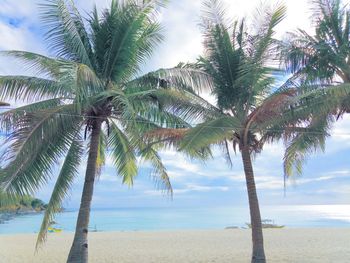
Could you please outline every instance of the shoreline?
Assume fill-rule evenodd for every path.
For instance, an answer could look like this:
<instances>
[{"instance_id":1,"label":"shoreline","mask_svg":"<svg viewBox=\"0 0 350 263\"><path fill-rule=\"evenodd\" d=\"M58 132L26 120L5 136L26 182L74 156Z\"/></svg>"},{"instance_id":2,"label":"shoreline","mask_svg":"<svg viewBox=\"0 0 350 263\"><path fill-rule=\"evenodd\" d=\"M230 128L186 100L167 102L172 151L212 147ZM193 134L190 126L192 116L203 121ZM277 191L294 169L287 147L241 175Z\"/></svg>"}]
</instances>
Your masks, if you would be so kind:
<instances>
[{"instance_id":1,"label":"shoreline","mask_svg":"<svg viewBox=\"0 0 350 263\"><path fill-rule=\"evenodd\" d=\"M19 217L29 215L39 215L43 213L43 211L38 211L30 209L26 210L27 209L19 209L21 210L12 211L8 210L0 211L0 224L6 224L12 220Z\"/></svg>"},{"instance_id":2,"label":"shoreline","mask_svg":"<svg viewBox=\"0 0 350 263\"><path fill-rule=\"evenodd\" d=\"M93 230L89 230L89 235L93 233L104 233L108 234L117 233L160 233L183 232L198 232L233 231L251 231L251 229L246 227L239 227L241 226L234 227L228 226L230 227L218 228L199 228L165 229L138 229L132 230L128 229L124 230L99 230L95 231ZM282 228L263 228L264 233L266 231L283 230L281 231L288 230L334 230L332 229L339 230L350 230L350 223L347 227L342 225L338 226L323 226L325 227L319 226L285 226ZM22 233L0 233L0 238L5 236L9 237L14 236L25 236L36 235L39 233L36 231L29 233L30 232ZM74 230L68 230L62 229L62 234L71 235L75 234ZM6 225L9 223L0 223L0 224Z\"/></svg>"},{"instance_id":3,"label":"shoreline","mask_svg":"<svg viewBox=\"0 0 350 263\"><path fill-rule=\"evenodd\" d=\"M172 263L185 262L227 262L248 263L251 251L251 238L249 229L228 229L224 230L194 230L156 231L129 231L95 232L89 233L90 263L119 262L142 262L146 263L157 262L168 262ZM264 229L266 254L269 262L304 263L329 262L346 263L350 257L350 228L286 228L284 229ZM34 255L34 250L37 234L26 234L0 235L0 257L3 262L12 263L22 262L31 263L56 263L65 261L73 237L73 233L64 232L59 234L49 234L47 242L39 252Z\"/></svg>"},{"instance_id":4,"label":"shoreline","mask_svg":"<svg viewBox=\"0 0 350 263\"><path fill-rule=\"evenodd\" d=\"M139 229L129 230L131 229L119 230L89 230L89 235L93 233L103 233L107 234L118 233L160 233L183 232L198 232L233 231L251 231L251 229L246 227L239 227L241 226L234 227L228 226L230 227L218 228L199 228L165 229ZM293 230L340 230L342 229L346 231L350 229L350 224L346 226L343 225L337 226L285 226L282 228L263 228L263 231L274 231L283 230L281 231L288 230L286 231ZM37 235L39 233L36 231L34 232L30 232L0 233L0 237L23 236ZM62 229L61 234L72 235L74 234L74 230L68 230ZM0 223L0 225L8 225L8 221L4 223ZM349 240L350 243L350 237Z\"/></svg>"}]
</instances>

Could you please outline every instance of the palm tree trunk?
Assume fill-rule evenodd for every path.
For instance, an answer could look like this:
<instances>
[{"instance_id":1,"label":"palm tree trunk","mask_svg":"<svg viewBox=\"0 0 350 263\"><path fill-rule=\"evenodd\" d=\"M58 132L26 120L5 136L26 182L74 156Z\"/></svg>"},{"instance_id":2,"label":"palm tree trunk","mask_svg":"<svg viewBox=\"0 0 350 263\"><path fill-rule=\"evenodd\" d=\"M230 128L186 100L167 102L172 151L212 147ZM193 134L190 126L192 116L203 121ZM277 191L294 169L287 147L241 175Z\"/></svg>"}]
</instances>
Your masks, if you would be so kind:
<instances>
[{"instance_id":1,"label":"palm tree trunk","mask_svg":"<svg viewBox=\"0 0 350 263\"><path fill-rule=\"evenodd\" d=\"M80 207L76 227L75 234L73 242L68 258L67 263L88 263L88 229L90 213L91 203L93 194L94 184L97 169L96 164L98 153L99 142L99 138L101 130L101 121L96 119L93 125L91 134L89 154L88 159L85 177L84 187L83 189Z\"/></svg>"},{"instance_id":2,"label":"palm tree trunk","mask_svg":"<svg viewBox=\"0 0 350 263\"><path fill-rule=\"evenodd\" d=\"M249 201L250 215L251 221L252 235L253 247L252 258L251 263L266 263L264 248L262 227L260 211L255 182L252 164L249 146L243 146L241 151L244 168Z\"/></svg>"}]
</instances>

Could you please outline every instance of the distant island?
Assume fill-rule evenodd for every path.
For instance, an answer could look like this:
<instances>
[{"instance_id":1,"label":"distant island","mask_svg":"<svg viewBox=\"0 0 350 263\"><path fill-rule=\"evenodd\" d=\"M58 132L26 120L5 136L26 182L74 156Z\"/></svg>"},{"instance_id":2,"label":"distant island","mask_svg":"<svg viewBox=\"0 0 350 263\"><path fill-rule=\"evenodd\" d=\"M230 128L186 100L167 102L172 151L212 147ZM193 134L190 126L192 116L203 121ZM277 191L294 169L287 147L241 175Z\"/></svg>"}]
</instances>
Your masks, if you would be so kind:
<instances>
[{"instance_id":1,"label":"distant island","mask_svg":"<svg viewBox=\"0 0 350 263\"><path fill-rule=\"evenodd\" d=\"M41 200L34 197L28 196L23 196L25 197L20 197L14 198L5 202L0 202L0 224L4 223L12 219L17 216L27 214L34 213L38 213L43 211L47 208L47 204L45 203ZM0 193L0 199L8 199L5 195Z\"/></svg>"}]
</instances>

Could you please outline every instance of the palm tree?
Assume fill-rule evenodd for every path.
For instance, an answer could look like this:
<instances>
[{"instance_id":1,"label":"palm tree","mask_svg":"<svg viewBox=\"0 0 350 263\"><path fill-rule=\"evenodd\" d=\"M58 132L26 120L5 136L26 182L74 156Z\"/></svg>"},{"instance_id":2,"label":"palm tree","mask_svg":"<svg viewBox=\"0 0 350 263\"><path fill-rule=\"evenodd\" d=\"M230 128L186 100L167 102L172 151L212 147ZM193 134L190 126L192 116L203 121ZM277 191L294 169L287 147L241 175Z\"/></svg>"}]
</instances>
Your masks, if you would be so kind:
<instances>
[{"instance_id":1,"label":"palm tree","mask_svg":"<svg viewBox=\"0 0 350 263\"><path fill-rule=\"evenodd\" d=\"M264 249L260 210L254 178L251 155L258 152L262 149L262 143L255 132L263 116L269 114L268 111L278 111L283 101L282 97L274 98L269 96L274 81L273 74L277 71L267 65L271 60L271 49L273 45L273 31L275 27L283 18L285 14L285 6L279 6L270 14L265 14L265 20L257 31L257 35L247 34L245 20L235 22L231 25L225 20L225 12L219 1L211 0L204 3L204 12L202 23L204 38L205 55L199 59L198 66L212 77L214 84L213 94L217 99L217 105L222 115L206 121L190 131L184 138L182 142L182 149L194 149L208 145L220 143L229 147L229 140L233 143L234 148L238 145L242 156L248 192L252 232L253 247L252 262L266 262ZM289 94L284 93L287 99ZM275 109L271 108L274 103Z\"/></svg>"},{"instance_id":2,"label":"palm tree","mask_svg":"<svg viewBox=\"0 0 350 263\"><path fill-rule=\"evenodd\" d=\"M344 84L350 84L350 10L348 6L340 0L314 0L312 3L313 20L315 27L315 35L311 35L305 31L301 29L293 33L289 33L286 41L281 42L281 56L283 64L287 72L292 73L291 81L299 83L302 83L310 89L321 89L327 86L332 88L336 94L338 87L341 94ZM323 126L328 128L345 113L349 113L350 109L350 98L345 93L342 98L334 104L328 102L327 107L329 111L323 113L323 118L319 118L319 122L323 122ZM307 154L319 148L324 149L325 139L329 134L326 132L322 135L323 139L319 141L315 141L311 144L307 145L300 143L295 145L286 151L285 159L296 156L300 165L305 159Z\"/></svg>"},{"instance_id":3,"label":"palm tree","mask_svg":"<svg viewBox=\"0 0 350 263\"><path fill-rule=\"evenodd\" d=\"M37 247L46 239L47 229L55 214L60 211L61 205L75 179L86 152L88 152L85 179L74 239L67 262L88 262L88 230L90 210L95 180L104 164L106 154L110 154L119 176L125 184L132 185L137 172L137 156L151 163L154 168L153 177L162 187L171 193L171 186L168 175L155 148L146 145L141 133L161 127L176 128L190 127L185 118L202 114L203 108L190 101L199 100L193 91L193 87L205 86L209 83L206 75L197 70L184 69L160 70L140 76L140 66L148 58L162 39L161 28L156 19L157 10L162 6L162 1L112 1L110 8L103 11L101 17L95 8L86 22L71 1L61 0L50 0L41 5L41 13L43 21L47 28L46 38L54 58L28 52L10 51L5 54L21 60L38 74L34 76L0 76L0 99L26 100L27 105L2 113L0 117L2 129L9 133L0 171L0 189L10 195L19 195L32 194L51 179L55 167L63 161L46 211L38 238ZM85 138L89 138L89 142L84 144Z\"/></svg>"},{"instance_id":4,"label":"palm tree","mask_svg":"<svg viewBox=\"0 0 350 263\"><path fill-rule=\"evenodd\" d=\"M202 24L204 39L204 54L196 64L186 66L204 71L210 76L213 82L212 94L217 98L217 108L205 117L202 123L191 129L185 129L175 133L170 129L164 129L148 134L152 140L163 140L178 141L179 150L185 150L190 153L212 145L217 145L223 148L230 162L230 146L235 152L239 150L241 154L246 180L248 194L252 232L253 249L251 263L266 262L260 211L253 170L252 157L261 152L265 143L273 142L285 138L290 153L285 159L285 175L291 174L294 169L300 170L300 151L292 149L301 144L309 147L315 143L321 142L327 132L328 127L319 116L323 116L330 109L327 105L339 103L343 94L349 94L349 86L343 86L336 92L331 87L318 90L309 90L301 86L297 89L294 82L288 81L278 88L278 78L283 76L279 67L277 43L273 38L275 28L284 17L286 10L285 6L279 5L272 9L265 12L259 11L256 17L262 19L258 24L254 24L255 32L248 32L245 20L229 23L225 16L225 10L219 0L206 0L204 4Z\"/></svg>"}]
</instances>

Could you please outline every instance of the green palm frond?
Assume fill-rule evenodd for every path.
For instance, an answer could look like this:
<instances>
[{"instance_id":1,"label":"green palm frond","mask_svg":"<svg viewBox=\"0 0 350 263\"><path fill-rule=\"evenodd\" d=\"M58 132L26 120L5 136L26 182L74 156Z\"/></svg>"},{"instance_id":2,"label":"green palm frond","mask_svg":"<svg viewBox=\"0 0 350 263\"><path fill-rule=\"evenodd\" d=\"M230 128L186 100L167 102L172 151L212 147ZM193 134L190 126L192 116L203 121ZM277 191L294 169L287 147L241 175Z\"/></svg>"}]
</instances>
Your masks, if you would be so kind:
<instances>
[{"instance_id":1,"label":"green palm frond","mask_svg":"<svg viewBox=\"0 0 350 263\"><path fill-rule=\"evenodd\" d=\"M169 112L163 111L159 111L159 109L155 108L148 108L147 111L143 109L138 113L139 119L136 121L140 122L143 121L152 123L160 127L177 128L181 128L190 127L190 124L187 122L182 118L175 114L173 114Z\"/></svg>"},{"instance_id":2,"label":"green palm frond","mask_svg":"<svg viewBox=\"0 0 350 263\"><path fill-rule=\"evenodd\" d=\"M3 54L5 54L22 60L29 69L40 76L49 77L47 78L35 78L23 76L24 77L2 76L0 80L5 89L3 96L15 96L19 98L25 97L41 99L46 96L49 97L65 96L67 100L75 97L77 101L82 101L88 97L104 90L102 82L91 68L85 64L59 59L51 58L29 52L17 51L10 51ZM41 94L33 94L34 90Z\"/></svg>"},{"instance_id":3,"label":"green palm frond","mask_svg":"<svg viewBox=\"0 0 350 263\"><path fill-rule=\"evenodd\" d=\"M166 190L172 197L173 191L170 179L166 168L163 164L159 155L152 147L145 147L145 148L141 150L141 158L146 161L147 161L152 165L153 169L153 170L151 175L156 184L158 188Z\"/></svg>"},{"instance_id":4,"label":"green palm frond","mask_svg":"<svg viewBox=\"0 0 350 263\"><path fill-rule=\"evenodd\" d=\"M224 5L218 0L207 0L203 2L202 17L202 27L211 26L212 24L217 25L222 25L226 26L229 22L226 17L226 11Z\"/></svg>"},{"instance_id":5,"label":"green palm frond","mask_svg":"<svg viewBox=\"0 0 350 263\"><path fill-rule=\"evenodd\" d=\"M225 108L231 108L233 103L239 99L238 94L243 97L243 87L234 83L241 70L240 62L244 56L244 55L239 47L236 51L232 45L230 36L227 30L221 25L213 25L208 28L205 43L205 47L208 54L207 57L200 58L199 62L199 66L212 77L214 84L214 92L217 96L218 104Z\"/></svg>"},{"instance_id":6,"label":"green palm frond","mask_svg":"<svg viewBox=\"0 0 350 263\"><path fill-rule=\"evenodd\" d=\"M11 57L23 62L23 65L35 75L51 77L55 79L62 77L62 75L66 73L67 69L71 68L72 64L69 60L57 59L30 52L24 51L2 51L0 54L2 55Z\"/></svg>"},{"instance_id":7,"label":"green palm frond","mask_svg":"<svg viewBox=\"0 0 350 263\"><path fill-rule=\"evenodd\" d=\"M139 77L134 80L127 83L127 90L129 87L135 87L144 89L151 88L170 88L183 90L187 90L192 93L196 94L200 92L211 92L213 88L212 78L204 71L196 68L196 65L185 65L181 65L174 68L162 69L149 73L143 76Z\"/></svg>"},{"instance_id":8,"label":"green palm frond","mask_svg":"<svg viewBox=\"0 0 350 263\"><path fill-rule=\"evenodd\" d=\"M284 157L284 172L286 177L293 176L294 172L299 175L303 174L302 173L302 169L303 165L306 160L307 156L320 149L324 152L325 146L325 141L329 134L329 121L327 116L320 116L314 117L306 129L298 130L298 131L296 136L287 142L287 146Z\"/></svg>"},{"instance_id":9,"label":"green palm frond","mask_svg":"<svg viewBox=\"0 0 350 263\"><path fill-rule=\"evenodd\" d=\"M21 119L22 118L27 114L35 113L36 111L45 110L49 110L58 106L62 105L62 101L63 100L54 98L54 99L45 100L27 105L15 108L16 109L7 110L1 113L0 114L0 128L6 132L10 132L17 126Z\"/></svg>"},{"instance_id":10,"label":"green palm frond","mask_svg":"<svg viewBox=\"0 0 350 263\"><path fill-rule=\"evenodd\" d=\"M78 137L71 141L71 145L68 151L57 179L48 204L44 214L44 216L38 236L36 246L37 250L41 244L46 241L47 235L47 231L56 214L60 212L62 208L62 204L68 193L72 185L75 178L78 174L78 169L81 162L81 158L83 154L83 146L79 134Z\"/></svg>"},{"instance_id":11,"label":"green palm frond","mask_svg":"<svg viewBox=\"0 0 350 263\"><path fill-rule=\"evenodd\" d=\"M150 56L155 47L162 39L162 35L160 32L160 25L156 22L151 20L150 15L154 9L150 8L146 6L140 9L139 5L127 4L125 5L113 0L110 10L105 10L102 17L99 22L96 14L90 22L93 32L93 38L96 42L95 56L96 56L97 69L102 76L107 79L110 78L114 81L119 82L125 82L129 81L131 77L137 73L139 69L140 63Z\"/></svg>"},{"instance_id":12,"label":"green palm frond","mask_svg":"<svg viewBox=\"0 0 350 263\"><path fill-rule=\"evenodd\" d=\"M340 78L344 82L350 82L350 77L349 73L350 67L347 62L350 54L349 43L349 30L350 22L349 9L342 1L334 0L315 0L313 3L313 18L316 29L315 35L311 36L301 29L298 32L289 34L289 40L282 43L282 50L281 54L284 59L284 64L287 70L313 82L323 81L328 83L336 81Z\"/></svg>"},{"instance_id":13,"label":"green palm frond","mask_svg":"<svg viewBox=\"0 0 350 263\"><path fill-rule=\"evenodd\" d=\"M178 116L184 120L192 123L211 118L212 117L217 116L221 113L217 108L198 96L189 92L171 89L160 89L155 91L148 97L153 100L158 108L165 110ZM135 101L138 103L138 100Z\"/></svg>"},{"instance_id":14,"label":"green palm frond","mask_svg":"<svg viewBox=\"0 0 350 263\"><path fill-rule=\"evenodd\" d=\"M27 101L36 100L40 100L48 98L55 98L59 97L64 98L69 98L72 96L70 87L63 85L52 80L35 77L19 76L0 76L0 86L2 87L0 91L0 99L9 99L13 98L17 100Z\"/></svg>"},{"instance_id":15,"label":"green palm frond","mask_svg":"<svg viewBox=\"0 0 350 263\"><path fill-rule=\"evenodd\" d=\"M106 159L106 155L108 140L108 134L101 132L100 136L100 140L98 149L97 162L97 169L99 175L101 172L102 167L105 165Z\"/></svg>"},{"instance_id":16,"label":"green palm frond","mask_svg":"<svg viewBox=\"0 0 350 263\"><path fill-rule=\"evenodd\" d=\"M49 180L52 174L52 169L55 164L66 152L72 140L80 130L80 117L75 117L70 115L69 106L61 106L49 111L38 112L25 115L21 119L5 143L9 145L1 160L6 164L0 172L0 183L3 189L12 194L20 193L21 194L29 194L33 193Z\"/></svg>"},{"instance_id":17,"label":"green palm frond","mask_svg":"<svg viewBox=\"0 0 350 263\"><path fill-rule=\"evenodd\" d=\"M273 45L277 43L273 38L275 31L276 26L285 18L287 10L286 6L280 3L271 10L270 11L264 10L264 13L258 12L264 18L261 24L257 29L257 35L254 36L252 42L252 58L251 56L252 63L258 64L262 62L266 64L266 60L270 60L271 53L271 49L276 47Z\"/></svg>"},{"instance_id":18,"label":"green palm frond","mask_svg":"<svg viewBox=\"0 0 350 263\"><path fill-rule=\"evenodd\" d=\"M59 57L68 59L80 63L82 63L91 67L94 63L91 61L92 55L92 48L89 40L89 36L85 29L84 23L79 13L75 7L73 1L63 0L49 0L40 4L41 16L43 22L47 29L46 38L49 44L50 50Z\"/></svg>"},{"instance_id":19,"label":"green palm frond","mask_svg":"<svg viewBox=\"0 0 350 263\"><path fill-rule=\"evenodd\" d=\"M128 184L126 185L133 186L134 177L136 177L138 171L137 167L137 163L135 154L135 150L134 146L129 139L118 127L112 119L110 122L110 135L108 139L108 147L111 151L111 156L116 167L118 171L118 175L122 177L123 183Z\"/></svg>"},{"instance_id":20,"label":"green palm frond","mask_svg":"<svg viewBox=\"0 0 350 263\"><path fill-rule=\"evenodd\" d=\"M181 142L180 149L185 150L191 152L201 148L207 147L208 145L217 144L227 139L231 139L233 135L233 131L240 131L242 128L242 124L240 120L234 117L230 116L223 116L210 121L208 121L198 125L194 128L189 131Z\"/></svg>"},{"instance_id":21,"label":"green palm frond","mask_svg":"<svg viewBox=\"0 0 350 263\"><path fill-rule=\"evenodd\" d=\"M277 58L276 53L276 42L273 38L275 28L285 16L286 10L285 5L278 5L273 10L261 12L260 16L264 18L257 32L249 34L246 29L245 20L233 22L233 35L231 32L231 27L226 23L222 17L224 12L219 1L206 1L204 9L204 21L203 26L204 36L205 56L200 58L198 62L199 67L212 77L215 86L214 93L217 97L221 109L230 111L246 107L246 111L250 111L250 105L253 105L269 92L273 87L276 77L279 71L276 65ZM207 18L208 12L208 8L212 9L210 13L215 14L213 19Z\"/></svg>"}]
</instances>

